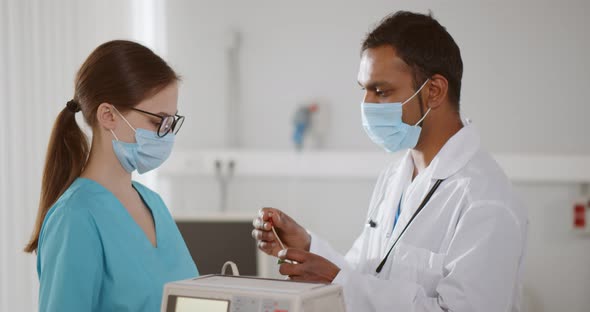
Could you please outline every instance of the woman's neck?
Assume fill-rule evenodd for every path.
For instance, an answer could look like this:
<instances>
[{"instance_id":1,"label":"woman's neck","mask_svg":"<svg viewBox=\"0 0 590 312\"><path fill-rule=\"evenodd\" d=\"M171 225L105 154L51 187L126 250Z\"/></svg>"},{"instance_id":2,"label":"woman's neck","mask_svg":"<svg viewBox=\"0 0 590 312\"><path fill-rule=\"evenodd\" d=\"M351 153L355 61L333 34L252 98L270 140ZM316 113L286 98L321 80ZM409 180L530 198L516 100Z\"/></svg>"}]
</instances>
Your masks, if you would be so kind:
<instances>
[{"instance_id":1,"label":"woman's neck","mask_svg":"<svg viewBox=\"0 0 590 312\"><path fill-rule=\"evenodd\" d=\"M104 146L107 144L102 144L93 140L91 151L86 165L81 175L81 177L90 179L95 181L114 193L125 192L132 189L131 180L131 174L125 170L113 152L111 146Z\"/></svg>"}]
</instances>

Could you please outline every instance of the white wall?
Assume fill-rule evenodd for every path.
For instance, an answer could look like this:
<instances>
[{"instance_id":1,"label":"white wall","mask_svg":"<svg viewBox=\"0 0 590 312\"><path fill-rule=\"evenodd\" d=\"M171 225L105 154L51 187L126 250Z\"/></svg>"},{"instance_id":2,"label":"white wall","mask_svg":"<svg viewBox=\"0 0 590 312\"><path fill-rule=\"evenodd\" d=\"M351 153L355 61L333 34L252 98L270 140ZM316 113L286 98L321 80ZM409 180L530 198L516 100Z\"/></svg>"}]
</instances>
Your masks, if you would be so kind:
<instances>
[{"instance_id":1,"label":"white wall","mask_svg":"<svg viewBox=\"0 0 590 312\"><path fill-rule=\"evenodd\" d=\"M585 14L590 10L590 1L576 1L388 1L382 0L347 2L331 0L271 1L198 1L178 0L169 2L168 9L173 18L169 19L169 59L186 77L181 96L181 107L191 118L186 126L199 131L189 138L182 138L183 145L197 147L220 147L226 127L224 123L225 84L224 51L230 29L242 31L242 128L240 133L244 147L290 148L291 118L294 107L298 102L316 99L330 107L326 147L340 149L376 149L366 138L359 124L359 107L362 94L356 82L360 44L365 33L387 13L402 9L426 12L429 8L455 38L461 49L465 65L462 100L463 113L476 122L489 149L495 152L589 153L590 147L586 135L586 118L590 113L590 106L585 105L584 91L590 66L586 56L590 46L586 31L590 26Z\"/></svg>"},{"instance_id":2,"label":"white wall","mask_svg":"<svg viewBox=\"0 0 590 312\"><path fill-rule=\"evenodd\" d=\"M462 94L463 114L473 120L481 133L483 143L490 151L506 153L590 154L587 121L590 111L585 95L590 65L587 56L590 45L587 35L590 23L585 17L590 8L589 1L387 1L383 0L348 2L332 0L319 1L303 0L294 2L276 1L178 1L169 2L168 11L176 17L169 20L169 59L184 75L180 108L189 118L179 138L178 148L217 148L226 146L226 103L224 50L230 30L237 29L242 33L241 68L240 137L243 148L291 149L291 117L296 104L312 100L320 101L325 122L325 148L343 150L378 150L367 138L360 126L359 106L362 94L356 83L359 49L364 34L387 13L402 9L425 12L429 9L454 37L461 49L465 67ZM571 233L571 202L579 193L579 186L574 184L520 183L514 186L530 210L531 223L526 276L526 290L531 311L587 311L590 306L590 239ZM296 216L304 224L332 241L337 249L344 251L349 247L363 223L373 181L280 180L272 179L235 179L230 186L229 206L234 210L253 214L262 206L279 206ZM218 208L218 190L215 180L207 178L191 179L181 178L173 194L191 194L171 200L170 207L178 213L206 214ZM339 222L331 221L336 214Z\"/></svg>"},{"instance_id":3,"label":"white wall","mask_svg":"<svg viewBox=\"0 0 590 312\"><path fill-rule=\"evenodd\" d=\"M577 312L588 311L590 306L590 247L590 237L577 235L571 231L573 218L571 206L573 201L579 194L579 186L570 184L529 184L516 184L516 189L524 200L529 209L529 217L530 221L527 262L525 284L532 311L544 312L559 311L568 311Z\"/></svg>"},{"instance_id":4,"label":"white wall","mask_svg":"<svg viewBox=\"0 0 590 312\"><path fill-rule=\"evenodd\" d=\"M110 39L132 37L129 4L114 0L94 1L59 0L50 2L38 0L0 0L0 114L2 118L0 125L0 311L33 311L37 309L38 284L36 270L36 256L21 252L30 238L37 211L43 163L50 131L57 114L73 96L73 84L76 71L90 52L99 44Z\"/></svg>"}]
</instances>

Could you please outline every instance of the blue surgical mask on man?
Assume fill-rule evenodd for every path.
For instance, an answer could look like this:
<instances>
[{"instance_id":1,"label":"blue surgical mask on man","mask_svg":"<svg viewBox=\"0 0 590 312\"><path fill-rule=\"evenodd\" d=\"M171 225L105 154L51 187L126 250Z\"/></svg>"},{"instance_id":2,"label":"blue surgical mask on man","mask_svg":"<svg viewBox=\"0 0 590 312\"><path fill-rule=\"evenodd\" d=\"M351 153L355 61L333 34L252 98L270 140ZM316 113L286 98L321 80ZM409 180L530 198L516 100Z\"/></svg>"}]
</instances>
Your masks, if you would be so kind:
<instances>
[{"instance_id":1,"label":"blue surgical mask on man","mask_svg":"<svg viewBox=\"0 0 590 312\"><path fill-rule=\"evenodd\" d=\"M129 143L120 141L112 129L111 132L115 139L113 141L113 148L116 156L125 170L130 173L136 170L141 174L157 168L170 156L174 144L175 136L172 132L163 137L159 137L156 132L134 127L127 121L119 111L115 108L116 111L127 124L135 133L135 143Z\"/></svg>"},{"instance_id":2,"label":"blue surgical mask on man","mask_svg":"<svg viewBox=\"0 0 590 312\"><path fill-rule=\"evenodd\" d=\"M361 105L363 127L371 140L389 152L396 152L405 149L414 148L418 141L421 131L420 123L424 120L430 111L430 108L418 122L414 125L405 124L402 120L402 107L416 96L424 87L429 80L428 78L419 89L409 98L405 102L385 103L367 103L363 102Z\"/></svg>"}]
</instances>

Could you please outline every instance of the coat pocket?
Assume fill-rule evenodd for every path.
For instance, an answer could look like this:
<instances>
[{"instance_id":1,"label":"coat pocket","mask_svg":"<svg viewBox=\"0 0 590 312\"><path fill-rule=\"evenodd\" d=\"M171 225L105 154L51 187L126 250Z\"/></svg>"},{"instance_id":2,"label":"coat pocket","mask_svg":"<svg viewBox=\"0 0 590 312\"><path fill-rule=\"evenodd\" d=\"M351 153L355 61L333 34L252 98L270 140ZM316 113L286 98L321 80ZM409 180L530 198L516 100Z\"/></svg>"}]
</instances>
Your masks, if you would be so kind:
<instances>
[{"instance_id":1,"label":"coat pocket","mask_svg":"<svg viewBox=\"0 0 590 312\"><path fill-rule=\"evenodd\" d=\"M391 279L396 278L401 279L421 285L424 289L427 295L434 297L436 296L436 288L443 276L444 254L435 253L427 249L414 246L400 242L398 244L392 253L389 275Z\"/></svg>"}]
</instances>

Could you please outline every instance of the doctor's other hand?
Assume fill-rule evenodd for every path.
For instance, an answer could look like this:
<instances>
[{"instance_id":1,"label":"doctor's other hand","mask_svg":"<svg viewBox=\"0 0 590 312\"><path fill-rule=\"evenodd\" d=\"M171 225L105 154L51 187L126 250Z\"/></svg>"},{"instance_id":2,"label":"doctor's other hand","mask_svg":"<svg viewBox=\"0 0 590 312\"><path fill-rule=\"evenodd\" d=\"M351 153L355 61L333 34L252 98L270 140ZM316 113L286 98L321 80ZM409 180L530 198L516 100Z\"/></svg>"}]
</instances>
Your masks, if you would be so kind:
<instances>
[{"instance_id":1,"label":"doctor's other hand","mask_svg":"<svg viewBox=\"0 0 590 312\"><path fill-rule=\"evenodd\" d=\"M278 256L279 251L283 249L277 240L272 230L272 225L274 225L276 231L285 248L294 248L309 251L311 242L311 238L307 231L290 217L278 209L270 208L264 208L259 211L258 217L253 220L254 229L251 236L258 241L258 248L269 255Z\"/></svg>"},{"instance_id":2,"label":"doctor's other hand","mask_svg":"<svg viewBox=\"0 0 590 312\"><path fill-rule=\"evenodd\" d=\"M333 281L340 271L340 268L328 260L318 255L305 251L297 249L286 249L280 251L278 255L281 260L289 260L293 263L284 262L279 269L280 274L288 276L292 281L300 281L326 283L332 283Z\"/></svg>"}]
</instances>

